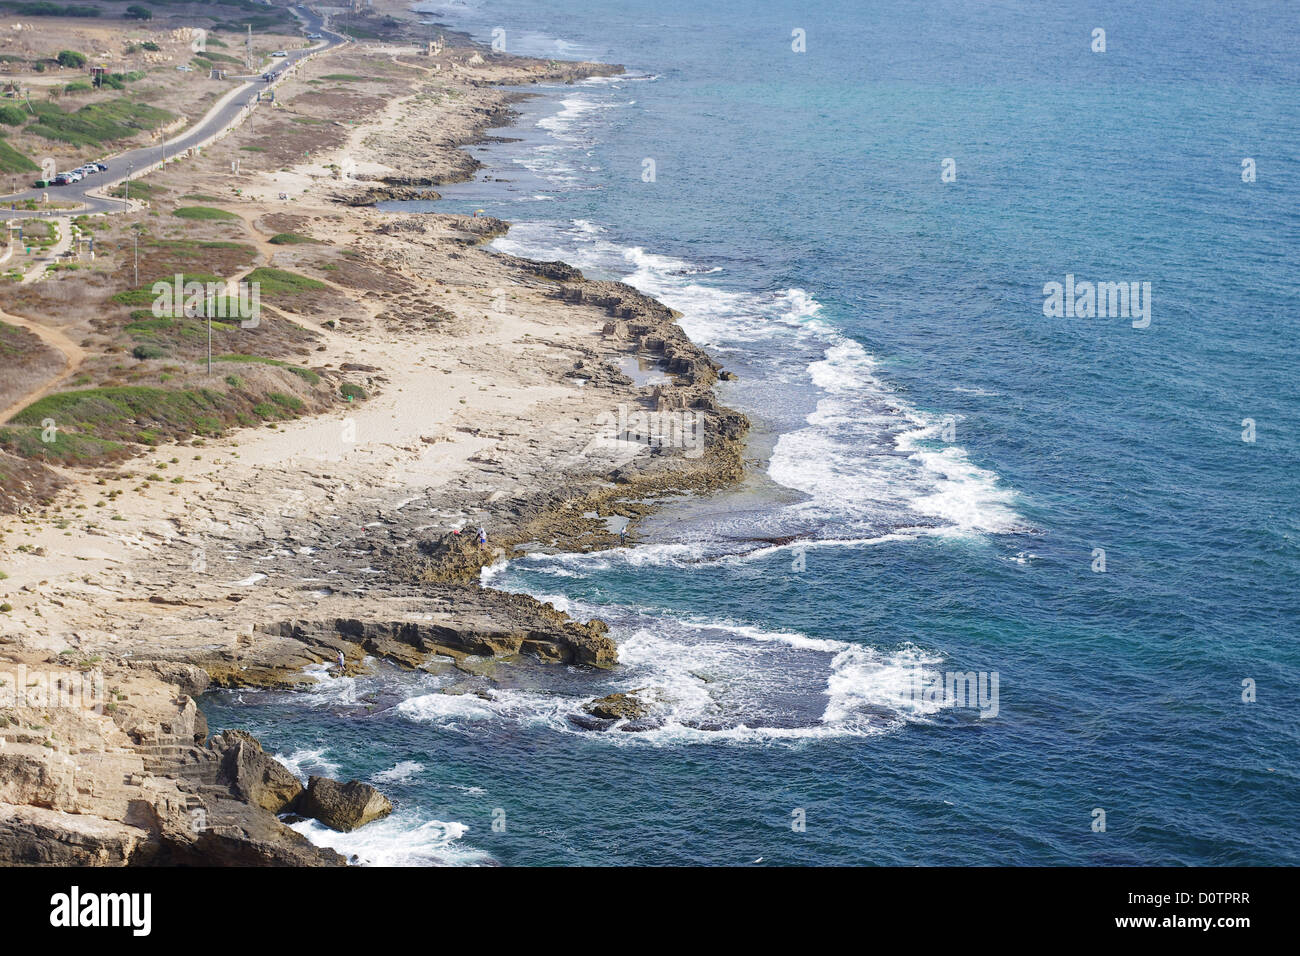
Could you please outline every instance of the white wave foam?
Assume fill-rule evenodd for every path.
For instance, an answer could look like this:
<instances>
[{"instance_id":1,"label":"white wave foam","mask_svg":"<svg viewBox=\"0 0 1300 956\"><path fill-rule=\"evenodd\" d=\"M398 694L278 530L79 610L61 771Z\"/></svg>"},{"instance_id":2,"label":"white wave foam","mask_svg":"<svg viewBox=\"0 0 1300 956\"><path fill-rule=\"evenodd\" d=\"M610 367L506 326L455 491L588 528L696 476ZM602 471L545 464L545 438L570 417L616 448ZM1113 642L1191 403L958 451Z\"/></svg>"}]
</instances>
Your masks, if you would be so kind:
<instances>
[{"instance_id":1,"label":"white wave foam","mask_svg":"<svg viewBox=\"0 0 1300 956\"><path fill-rule=\"evenodd\" d=\"M471 694L455 694L433 693L410 698L397 705L397 712L411 719L424 722L442 721L447 719L468 720L490 719L496 715L496 710L481 698Z\"/></svg>"},{"instance_id":2,"label":"white wave foam","mask_svg":"<svg viewBox=\"0 0 1300 956\"><path fill-rule=\"evenodd\" d=\"M316 749L298 749L287 755L275 754L274 758L282 764L300 780L305 784L311 774L326 776L332 776L338 773L340 765L324 757L326 751L325 747Z\"/></svg>"},{"instance_id":3,"label":"white wave foam","mask_svg":"<svg viewBox=\"0 0 1300 956\"><path fill-rule=\"evenodd\" d=\"M396 710L412 721L468 730L477 722L493 720L529 725L567 734L592 734L582 707L589 698L613 692L632 693L648 707L648 715L630 732L613 729L597 734L599 739L615 745L720 742L751 742L876 735L925 717L935 709L913 704L906 695L917 672L927 673L941 659L910 646L886 652L859 643L815 637L797 632L769 630L741 622L675 618L655 613L570 601L570 612L579 617L600 611L620 638L620 664L611 686L583 686L581 696L497 688L483 696L428 694L405 700Z\"/></svg>"},{"instance_id":4,"label":"white wave foam","mask_svg":"<svg viewBox=\"0 0 1300 956\"><path fill-rule=\"evenodd\" d=\"M371 782L376 784L409 782L413 777L423 771L424 765L415 761L401 761L390 769L373 774L370 778Z\"/></svg>"},{"instance_id":5,"label":"white wave foam","mask_svg":"<svg viewBox=\"0 0 1300 956\"><path fill-rule=\"evenodd\" d=\"M802 425L779 435L767 471L773 480L808 497L787 516L813 528L810 536L869 539L909 526L944 525L953 533L1005 533L1022 529L1013 491L1002 486L996 473L973 463L966 448L954 443L936 447L943 420L911 406L879 378L879 363L860 342L842 334L822 317L823 307L808 291L794 287L775 293L751 294L717 288L695 280L710 267L608 240L606 230L586 219L567 223L532 223L517 227L497 246L513 254L569 261L581 268L623 275L626 282L683 313L681 324L691 338L707 347L726 348L773 341L774 349L746 349L746 361L767 361L762 373L778 388L801 377L796 362L803 361L802 379L821 395Z\"/></svg>"},{"instance_id":6,"label":"white wave foam","mask_svg":"<svg viewBox=\"0 0 1300 956\"><path fill-rule=\"evenodd\" d=\"M361 866L384 866L472 865L490 862L490 858L481 851L457 845L459 840L470 830L465 824L431 819L422 821L411 812L397 812L348 833L332 830L311 819L288 824L292 828L318 846L330 847Z\"/></svg>"},{"instance_id":7,"label":"white wave foam","mask_svg":"<svg viewBox=\"0 0 1300 956\"><path fill-rule=\"evenodd\" d=\"M523 724L545 724L557 727L565 726L565 715L570 709L570 703L564 698L542 693L509 689L496 689L484 695L433 693L409 698L397 706L396 711L411 721L451 726L494 719L507 719Z\"/></svg>"}]
</instances>

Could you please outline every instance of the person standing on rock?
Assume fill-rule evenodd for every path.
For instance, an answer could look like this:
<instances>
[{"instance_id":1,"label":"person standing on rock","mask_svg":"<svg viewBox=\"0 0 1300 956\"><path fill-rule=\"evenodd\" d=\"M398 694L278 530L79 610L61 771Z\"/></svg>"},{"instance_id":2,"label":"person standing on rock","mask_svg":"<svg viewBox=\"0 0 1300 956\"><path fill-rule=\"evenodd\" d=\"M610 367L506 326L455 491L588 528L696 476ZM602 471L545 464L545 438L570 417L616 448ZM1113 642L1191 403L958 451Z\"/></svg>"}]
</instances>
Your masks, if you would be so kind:
<instances>
[{"instance_id":1,"label":"person standing on rock","mask_svg":"<svg viewBox=\"0 0 1300 956\"><path fill-rule=\"evenodd\" d=\"M487 536L484 528L481 525L478 531L478 542L481 546L487 544Z\"/></svg>"},{"instance_id":2,"label":"person standing on rock","mask_svg":"<svg viewBox=\"0 0 1300 956\"><path fill-rule=\"evenodd\" d=\"M339 676L343 676L345 672L345 666L346 666L344 653L340 650L338 653L338 660Z\"/></svg>"}]
</instances>

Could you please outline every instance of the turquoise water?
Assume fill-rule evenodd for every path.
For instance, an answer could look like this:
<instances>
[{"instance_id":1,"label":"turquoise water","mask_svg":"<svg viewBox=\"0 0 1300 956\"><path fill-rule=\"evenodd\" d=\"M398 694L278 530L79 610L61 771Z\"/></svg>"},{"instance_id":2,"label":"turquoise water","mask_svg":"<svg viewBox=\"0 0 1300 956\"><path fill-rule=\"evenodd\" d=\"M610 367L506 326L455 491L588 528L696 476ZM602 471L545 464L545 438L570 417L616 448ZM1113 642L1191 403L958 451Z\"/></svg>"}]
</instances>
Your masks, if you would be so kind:
<instances>
[{"instance_id":1,"label":"turquoise water","mask_svg":"<svg viewBox=\"0 0 1300 956\"><path fill-rule=\"evenodd\" d=\"M523 665L476 687L487 697L440 694L451 678L383 670L370 679L325 681L316 693L212 695L205 704L214 726L248 726L299 768L378 780L399 810L348 838L313 833L371 861L548 864L1297 864L1297 519L1300 404L1296 347L1300 23L1289 4L931 3L708 4L505 0L440 7L435 16L487 40L499 26L512 52L624 62L628 77L559 87L523 104L515 142L482 147L486 180L448 189L440 211L481 209L515 223L500 248L627 280L683 311L685 329L741 377L721 394L754 419L752 478L737 493L669 506L626 551L536 558L494 571L493 582L611 622L624 665L609 675ZM1150 326L1135 329L1129 317L1047 318L1044 283L1076 280L1150 282ZM589 696L638 688L655 708L648 730L586 731L569 719ZM996 711L917 697L917 683L966 671L998 675ZM1089 50L1094 26L1107 30L1106 53ZM791 51L793 29L806 31L806 53ZM1256 161L1257 182L1242 182L1245 157Z\"/></svg>"}]
</instances>

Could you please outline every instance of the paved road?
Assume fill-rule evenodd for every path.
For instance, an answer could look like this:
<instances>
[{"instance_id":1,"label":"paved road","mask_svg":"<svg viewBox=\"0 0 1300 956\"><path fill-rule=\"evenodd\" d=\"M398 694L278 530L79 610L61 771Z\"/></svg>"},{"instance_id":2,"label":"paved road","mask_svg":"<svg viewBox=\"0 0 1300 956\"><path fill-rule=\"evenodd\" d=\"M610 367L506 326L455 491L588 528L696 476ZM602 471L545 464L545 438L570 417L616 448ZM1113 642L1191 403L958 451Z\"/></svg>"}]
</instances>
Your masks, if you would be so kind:
<instances>
[{"instance_id":1,"label":"paved road","mask_svg":"<svg viewBox=\"0 0 1300 956\"><path fill-rule=\"evenodd\" d=\"M237 87L193 127L166 143L134 149L103 160L110 169L66 186L51 186L44 190L35 189L0 197L0 215L7 219L24 218L44 218L72 214L124 211L130 207L127 202L88 195L89 190L102 190L203 142L238 120L241 113L256 102L258 92L272 85L259 76L247 78ZM293 8L307 32L321 34L323 39L311 47L289 52L287 57L277 59L267 70L279 73L310 54L348 42L343 36L325 29L322 19L305 8ZM84 203L84 208L73 210L5 210L2 205L27 199L39 199L46 192L51 201Z\"/></svg>"}]
</instances>

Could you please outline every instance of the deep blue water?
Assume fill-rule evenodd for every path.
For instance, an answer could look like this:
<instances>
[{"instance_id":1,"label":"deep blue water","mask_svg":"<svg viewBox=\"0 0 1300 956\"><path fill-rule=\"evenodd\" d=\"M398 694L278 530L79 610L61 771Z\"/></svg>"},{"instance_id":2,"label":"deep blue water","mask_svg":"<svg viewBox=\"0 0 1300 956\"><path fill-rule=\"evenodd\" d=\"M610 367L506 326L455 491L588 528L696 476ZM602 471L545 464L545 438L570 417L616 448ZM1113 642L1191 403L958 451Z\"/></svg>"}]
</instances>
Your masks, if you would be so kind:
<instances>
[{"instance_id":1,"label":"deep blue water","mask_svg":"<svg viewBox=\"0 0 1300 956\"><path fill-rule=\"evenodd\" d=\"M520 106L519 143L483 146L484 180L447 190L440 211L484 210L516 224L500 248L627 280L683 311L685 329L741 377L721 394L754 419L752 479L739 492L667 507L624 552L531 559L498 571L492 581L612 622L624 664L610 675L522 665L469 685L487 697L442 694L459 677L381 673L361 681L328 680L312 695L244 693L207 699L213 726L248 726L300 768L380 780L398 813L334 843L378 862L813 864L1270 864L1300 862L1297 779L1299 398L1295 341L1300 213L1300 20L1291 4L998 2L769 3L603 0L486 0L442 7L435 16L486 39L500 26L512 52L624 62L627 78L554 88ZM1078 280L1151 282L1151 325L1136 329L1126 317L1046 318L1043 285ZM915 673L996 672L997 715L905 697ZM586 698L633 688L654 704L656 727L640 732L581 730L568 720ZM1106 53L1090 51L1093 28L1106 29ZM806 53L791 51L793 29L806 31ZM1257 182L1242 182L1245 157L1256 161ZM955 160L956 181L941 181L943 159Z\"/></svg>"}]
</instances>

